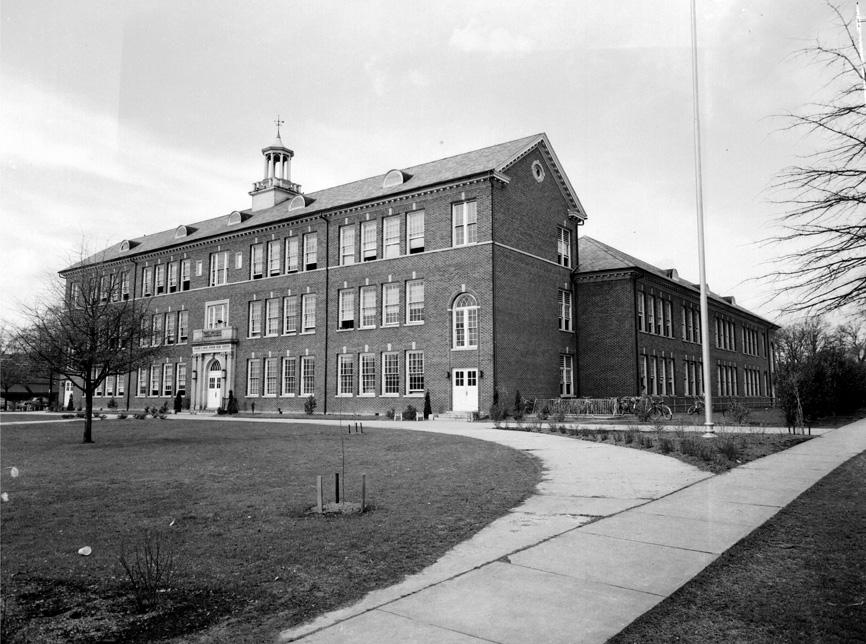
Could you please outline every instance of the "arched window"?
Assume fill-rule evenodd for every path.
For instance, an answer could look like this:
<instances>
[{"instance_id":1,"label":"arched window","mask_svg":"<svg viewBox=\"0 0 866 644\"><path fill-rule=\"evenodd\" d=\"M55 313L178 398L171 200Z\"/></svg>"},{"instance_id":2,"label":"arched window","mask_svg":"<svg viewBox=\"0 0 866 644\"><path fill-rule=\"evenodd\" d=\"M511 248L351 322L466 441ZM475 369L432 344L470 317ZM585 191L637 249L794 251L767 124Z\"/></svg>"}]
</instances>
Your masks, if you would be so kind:
<instances>
[{"instance_id":1,"label":"arched window","mask_svg":"<svg viewBox=\"0 0 866 644\"><path fill-rule=\"evenodd\" d=\"M222 369L220 361L218 359L214 359L211 363L209 367L209 372L220 371Z\"/></svg>"},{"instance_id":2,"label":"arched window","mask_svg":"<svg viewBox=\"0 0 866 644\"><path fill-rule=\"evenodd\" d=\"M478 305L475 297L467 293L463 293L453 302L452 315L453 322L452 327L453 349L473 349L478 347Z\"/></svg>"}]
</instances>

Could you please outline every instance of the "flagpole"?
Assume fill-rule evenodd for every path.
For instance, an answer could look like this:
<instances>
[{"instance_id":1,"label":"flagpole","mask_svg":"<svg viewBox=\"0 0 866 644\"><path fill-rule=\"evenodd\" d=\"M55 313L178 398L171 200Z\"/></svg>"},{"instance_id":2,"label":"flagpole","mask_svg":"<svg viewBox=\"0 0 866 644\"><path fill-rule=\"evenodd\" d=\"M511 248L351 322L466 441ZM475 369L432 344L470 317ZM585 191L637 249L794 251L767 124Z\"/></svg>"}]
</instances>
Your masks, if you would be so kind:
<instances>
[{"instance_id":1,"label":"flagpole","mask_svg":"<svg viewBox=\"0 0 866 644\"><path fill-rule=\"evenodd\" d=\"M696 199L699 265L702 359L705 418L706 437L714 437L712 414L711 374L709 332L708 290L706 281L703 201L702 186L701 146L698 70L697 33L695 0L691 0L691 31L694 131L694 156L696 187Z\"/></svg>"}]
</instances>

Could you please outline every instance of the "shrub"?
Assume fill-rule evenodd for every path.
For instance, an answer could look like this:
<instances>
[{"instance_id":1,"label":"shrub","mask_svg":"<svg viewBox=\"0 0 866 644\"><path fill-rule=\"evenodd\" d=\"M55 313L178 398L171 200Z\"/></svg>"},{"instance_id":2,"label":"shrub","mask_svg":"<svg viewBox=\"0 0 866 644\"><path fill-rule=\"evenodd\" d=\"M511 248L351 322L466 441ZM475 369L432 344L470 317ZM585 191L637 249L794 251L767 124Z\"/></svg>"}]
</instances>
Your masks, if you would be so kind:
<instances>
[{"instance_id":1,"label":"shrub","mask_svg":"<svg viewBox=\"0 0 866 644\"><path fill-rule=\"evenodd\" d=\"M386 413L386 417L393 420L395 416L395 410L394 408L390 408Z\"/></svg>"},{"instance_id":2,"label":"shrub","mask_svg":"<svg viewBox=\"0 0 866 644\"><path fill-rule=\"evenodd\" d=\"M111 397L107 404L108 409L116 409L118 405L116 399L113 397Z\"/></svg>"},{"instance_id":3,"label":"shrub","mask_svg":"<svg viewBox=\"0 0 866 644\"><path fill-rule=\"evenodd\" d=\"M668 454L673 451L673 442L668 438L664 437L659 439L659 447L660 451L664 454Z\"/></svg>"},{"instance_id":4,"label":"shrub","mask_svg":"<svg viewBox=\"0 0 866 644\"><path fill-rule=\"evenodd\" d=\"M629 429L625 431L624 439L624 443L629 444L633 443L635 438L635 433L636 433L634 429Z\"/></svg>"},{"instance_id":5,"label":"shrub","mask_svg":"<svg viewBox=\"0 0 866 644\"><path fill-rule=\"evenodd\" d=\"M739 459L741 455L740 451L740 446L736 438L727 434L716 439L716 448L719 454L731 461L735 461Z\"/></svg>"},{"instance_id":6,"label":"shrub","mask_svg":"<svg viewBox=\"0 0 866 644\"><path fill-rule=\"evenodd\" d=\"M750 408L744 404L736 400L731 400L728 404L724 414L732 419L736 424L741 425L747 420L751 412Z\"/></svg>"},{"instance_id":7,"label":"shrub","mask_svg":"<svg viewBox=\"0 0 866 644\"><path fill-rule=\"evenodd\" d=\"M232 392L230 391L227 403L226 412L228 414L234 415L239 413L238 403L237 398L234 397ZM306 402L305 404L305 410L306 408ZM312 413L311 411L307 413Z\"/></svg>"},{"instance_id":8,"label":"shrub","mask_svg":"<svg viewBox=\"0 0 866 644\"><path fill-rule=\"evenodd\" d=\"M416 420L417 416L417 410L413 405L408 405L403 412L403 420Z\"/></svg>"},{"instance_id":9,"label":"shrub","mask_svg":"<svg viewBox=\"0 0 866 644\"><path fill-rule=\"evenodd\" d=\"M141 413L135 413L132 417L136 420L143 420L147 418L147 414Z\"/></svg>"},{"instance_id":10,"label":"shrub","mask_svg":"<svg viewBox=\"0 0 866 644\"><path fill-rule=\"evenodd\" d=\"M146 532L133 547L132 552L127 555L126 548L122 545L118 560L129 581L139 609L144 610L158 601L160 596L160 590L167 589L175 574L175 563L173 549L170 543L158 533Z\"/></svg>"},{"instance_id":11,"label":"shrub","mask_svg":"<svg viewBox=\"0 0 866 644\"><path fill-rule=\"evenodd\" d=\"M516 390L515 394L513 416L515 420L521 420L524 415L524 406L522 397L519 390Z\"/></svg>"},{"instance_id":12,"label":"shrub","mask_svg":"<svg viewBox=\"0 0 866 644\"><path fill-rule=\"evenodd\" d=\"M312 394L308 396L304 403L304 410L307 415L312 415L317 406L317 402L315 396ZM393 409L390 417L393 418Z\"/></svg>"},{"instance_id":13,"label":"shrub","mask_svg":"<svg viewBox=\"0 0 866 644\"><path fill-rule=\"evenodd\" d=\"M66 411L67 411L71 412L75 410L72 397L71 396L66 406Z\"/></svg>"},{"instance_id":14,"label":"shrub","mask_svg":"<svg viewBox=\"0 0 866 644\"><path fill-rule=\"evenodd\" d=\"M495 422L502 420L505 415L504 411L500 407L497 403L493 403L490 407L489 412L490 418Z\"/></svg>"},{"instance_id":15,"label":"shrub","mask_svg":"<svg viewBox=\"0 0 866 644\"><path fill-rule=\"evenodd\" d=\"M127 418L129 416L125 413L122 412L117 414L117 418L122 420Z\"/></svg>"},{"instance_id":16,"label":"shrub","mask_svg":"<svg viewBox=\"0 0 866 644\"><path fill-rule=\"evenodd\" d=\"M432 408L429 390L425 392L425 399L423 413L423 417L426 421L432 414Z\"/></svg>"},{"instance_id":17,"label":"shrub","mask_svg":"<svg viewBox=\"0 0 866 644\"><path fill-rule=\"evenodd\" d=\"M79 410L79 411L76 412L75 415L77 418L85 418L86 416L85 412Z\"/></svg>"},{"instance_id":18,"label":"shrub","mask_svg":"<svg viewBox=\"0 0 866 644\"><path fill-rule=\"evenodd\" d=\"M103 413L99 414L96 416L101 420L105 420L107 417L107 415Z\"/></svg>"},{"instance_id":19,"label":"shrub","mask_svg":"<svg viewBox=\"0 0 866 644\"><path fill-rule=\"evenodd\" d=\"M554 418L557 422L562 423L565 421L565 413L562 409L558 409L554 415Z\"/></svg>"}]
</instances>

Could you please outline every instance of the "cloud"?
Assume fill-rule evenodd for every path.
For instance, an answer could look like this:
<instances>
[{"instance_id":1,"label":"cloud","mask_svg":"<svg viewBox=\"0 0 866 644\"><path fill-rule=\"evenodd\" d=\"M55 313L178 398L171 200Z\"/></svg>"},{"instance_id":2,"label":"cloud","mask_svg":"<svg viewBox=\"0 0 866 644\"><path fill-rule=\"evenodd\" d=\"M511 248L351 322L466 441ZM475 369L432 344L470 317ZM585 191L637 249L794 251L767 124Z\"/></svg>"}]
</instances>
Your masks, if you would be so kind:
<instances>
[{"instance_id":1,"label":"cloud","mask_svg":"<svg viewBox=\"0 0 866 644\"><path fill-rule=\"evenodd\" d=\"M385 96L387 79L388 79L387 73L382 66L378 56L374 56L366 61L364 65L364 69L371 82L373 90L377 96Z\"/></svg>"},{"instance_id":2,"label":"cloud","mask_svg":"<svg viewBox=\"0 0 866 644\"><path fill-rule=\"evenodd\" d=\"M469 53L484 53L496 55L517 54L528 54L536 49L535 42L523 35L515 35L505 28L480 24L473 19L469 24L464 27L455 28L450 37L449 45L458 51Z\"/></svg>"}]
</instances>

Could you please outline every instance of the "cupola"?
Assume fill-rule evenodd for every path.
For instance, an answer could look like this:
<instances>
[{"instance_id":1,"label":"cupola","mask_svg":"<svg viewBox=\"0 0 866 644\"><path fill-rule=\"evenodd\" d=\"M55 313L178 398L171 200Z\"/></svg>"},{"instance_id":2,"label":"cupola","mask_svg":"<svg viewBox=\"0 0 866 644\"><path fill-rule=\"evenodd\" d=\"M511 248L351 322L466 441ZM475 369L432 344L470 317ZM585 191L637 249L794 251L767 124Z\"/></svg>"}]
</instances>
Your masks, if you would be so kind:
<instances>
[{"instance_id":1,"label":"cupola","mask_svg":"<svg viewBox=\"0 0 866 644\"><path fill-rule=\"evenodd\" d=\"M264 157L264 166L263 179L254 183L253 190L249 193L252 197L252 211L264 210L301 194L301 186L291 181L291 159L295 153L284 145L280 136L280 126L285 123L279 117L275 120L276 130L276 137L271 144L261 150Z\"/></svg>"}]
</instances>

